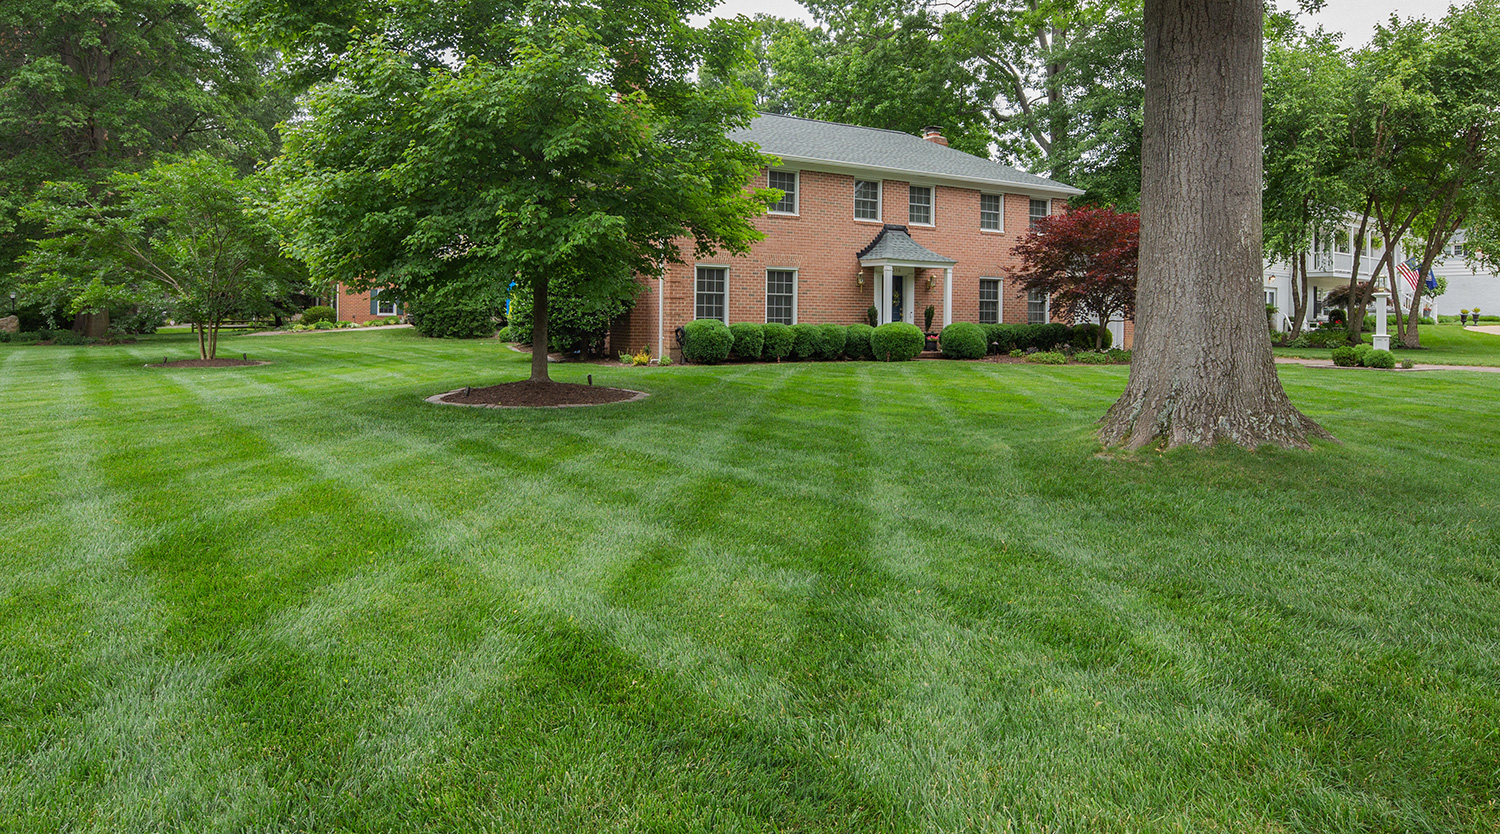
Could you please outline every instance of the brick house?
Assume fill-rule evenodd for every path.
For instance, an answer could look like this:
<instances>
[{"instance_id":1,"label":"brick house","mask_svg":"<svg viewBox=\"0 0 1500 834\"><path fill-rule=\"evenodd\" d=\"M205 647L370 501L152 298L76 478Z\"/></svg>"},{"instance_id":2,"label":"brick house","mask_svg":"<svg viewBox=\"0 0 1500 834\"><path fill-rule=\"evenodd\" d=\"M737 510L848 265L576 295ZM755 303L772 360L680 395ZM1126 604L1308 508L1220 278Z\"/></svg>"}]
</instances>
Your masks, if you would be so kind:
<instances>
[{"instance_id":1,"label":"brick house","mask_svg":"<svg viewBox=\"0 0 1500 834\"><path fill-rule=\"evenodd\" d=\"M763 113L733 138L754 143L783 164L760 173L752 185L781 189L786 196L753 223L766 235L744 256L717 255L669 266L661 276L642 276L643 291L635 307L612 324L610 350L677 351L673 331L695 318L717 318L726 322L853 323L866 321L868 308L876 306L880 322L903 321L922 326L925 307L934 306L933 330L953 321L1037 323L1052 320L1046 297L1029 297L1005 277L1018 262L1010 251L1037 217L1057 211L1081 190L950 148L936 127L923 136ZM1116 324L1116 345L1127 341L1128 328Z\"/></svg>"}]
</instances>

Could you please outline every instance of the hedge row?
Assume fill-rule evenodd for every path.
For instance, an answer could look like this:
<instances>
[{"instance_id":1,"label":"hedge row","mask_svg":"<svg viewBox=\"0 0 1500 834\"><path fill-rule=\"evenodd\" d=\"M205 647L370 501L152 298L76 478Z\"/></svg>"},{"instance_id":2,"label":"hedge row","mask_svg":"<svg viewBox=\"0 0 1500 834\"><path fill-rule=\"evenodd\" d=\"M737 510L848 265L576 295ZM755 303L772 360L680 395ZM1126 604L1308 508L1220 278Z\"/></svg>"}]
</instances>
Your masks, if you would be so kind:
<instances>
[{"instance_id":1,"label":"hedge row","mask_svg":"<svg viewBox=\"0 0 1500 834\"><path fill-rule=\"evenodd\" d=\"M685 329L683 352L687 361L710 365L727 360L731 354L744 361L779 361L787 357L804 360L871 359L882 361L905 361L913 358L923 349L925 337L914 325L897 322L874 328L868 325L804 324L791 325L742 322L726 327L721 321L709 319L690 322ZM1007 354L1014 350L1052 351L1068 345L1078 350L1094 351L1098 325L1092 324L1067 325L1056 323L1033 325L998 324L981 325L959 321L944 328L938 344L946 358L977 359L987 354ZM1112 336L1106 328L1102 340L1102 350L1111 348Z\"/></svg>"},{"instance_id":2,"label":"hedge row","mask_svg":"<svg viewBox=\"0 0 1500 834\"><path fill-rule=\"evenodd\" d=\"M1385 369L1393 369L1396 363L1393 352L1386 350L1376 350L1371 345L1362 344L1355 346L1343 346L1336 348L1332 351L1332 359L1336 365L1347 367L1365 367Z\"/></svg>"},{"instance_id":3,"label":"hedge row","mask_svg":"<svg viewBox=\"0 0 1500 834\"><path fill-rule=\"evenodd\" d=\"M882 361L900 361L912 359L922 350L924 339L922 334L913 324L895 323L873 328L866 324L843 325L831 324L800 324L791 326L780 324L737 323L730 328L716 319L691 321L684 329L683 356L690 362L701 364L716 364L729 358L731 354L742 360L778 361L787 357L813 360L858 359L878 359Z\"/></svg>"}]
</instances>

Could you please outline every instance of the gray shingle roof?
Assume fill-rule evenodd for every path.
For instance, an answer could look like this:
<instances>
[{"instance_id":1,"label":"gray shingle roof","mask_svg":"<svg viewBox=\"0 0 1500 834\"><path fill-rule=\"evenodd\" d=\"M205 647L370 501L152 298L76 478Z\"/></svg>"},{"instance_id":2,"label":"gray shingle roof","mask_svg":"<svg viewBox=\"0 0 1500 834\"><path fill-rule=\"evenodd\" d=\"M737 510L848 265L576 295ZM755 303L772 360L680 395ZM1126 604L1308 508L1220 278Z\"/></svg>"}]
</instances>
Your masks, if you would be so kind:
<instances>
[{"instance_id":1,"label":"gray shingle roof","mask_svg":"<svg viewBox=\"0 0 1500 834\"><path fill-rule=\"evenodd\" d=\"M957 264L956 260L941 255L917 243L909 236L907 227L898 225L886 224L874 240L856 255L861 261L883 259L908 262L943 264Z\"/></svg>"},{"instance_id":2,"label":"gray shingle roof","mask_svg":"<svg viewBox=\"0 0 1500 834\"><path fill-rule=\"evenodd\" d=\"M915 174L982 185L1008 186L1042 193L1074 195L1084 193L1076 188L926 140L903 132L769 114L759 114L748 127L730 133L732 139L756 143L764 152L781 157L785 163L830 163L836 166L859 168L875 172Z\"/></svg>"}]
</instances>

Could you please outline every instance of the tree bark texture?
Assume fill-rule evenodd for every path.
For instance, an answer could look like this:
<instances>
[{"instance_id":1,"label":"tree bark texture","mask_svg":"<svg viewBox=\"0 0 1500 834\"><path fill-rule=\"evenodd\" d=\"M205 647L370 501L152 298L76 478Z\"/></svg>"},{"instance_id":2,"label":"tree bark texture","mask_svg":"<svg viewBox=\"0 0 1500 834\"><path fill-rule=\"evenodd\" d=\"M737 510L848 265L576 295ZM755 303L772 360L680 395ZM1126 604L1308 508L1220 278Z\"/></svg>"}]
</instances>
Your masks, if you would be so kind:
<instances>
[{"instance_id":1,"label":"tree bark texture","mask_svg":"<svg viewBox=\"0 0 1500 834\"><path fill-rule=\"evenodd\" d=\"M1103 419L1100 437L1105 445L1137 449L1149 446L1207 446L1226 440L1249 448L1265 444L1306 448L1309 436L1331 437L1291 405L1276 375L1262 298L1261 132L1262 0L1145 0L1145 102L1142 162L1140 265L1133 358L1128 388Z\"/></svg>"},{"instance_id":2,"label":"tree bark texture","mask_svg":"<svg viewBox=\"0 0 1500 834\"><path fill-rule=\"evenodd\" d=\"M530 382L550 382L549 370L547 364L549 341L547 324L548 318L548 279L544 276L532 276L533 290L533 333Z\"/></svg>"}]
</instances>

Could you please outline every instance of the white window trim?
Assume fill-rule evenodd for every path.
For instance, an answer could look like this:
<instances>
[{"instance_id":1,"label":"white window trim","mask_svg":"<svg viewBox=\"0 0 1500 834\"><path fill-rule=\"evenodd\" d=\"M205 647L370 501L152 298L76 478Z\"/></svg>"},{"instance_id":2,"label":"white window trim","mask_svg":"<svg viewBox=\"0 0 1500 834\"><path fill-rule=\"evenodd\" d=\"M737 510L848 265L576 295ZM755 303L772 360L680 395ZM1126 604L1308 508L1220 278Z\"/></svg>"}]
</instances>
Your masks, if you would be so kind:
<instances>
[{"instance_id":1,"label":"white window trim","mask_svg":"<svg viewBox=\"0 0 1500 834\"><path fill-rule=\"evenodd\" d=\"M697 298L698 294L697 283L697 272L698 268L721 269L725 270L724 281L724 291L723 316L722 320L727 326L729 322L730 270L729 264L707 263L695 263L694 268L694 282L693 305L694 320L697 320Z\"/></svg>"},{"instance_id":2,"label":"white window trim","mask_svg":"<svg viewBox=\"0 0 1500 834\"><path fill-rule=\"evenodd\" d=\"M795 184L795 190L793 194L793 211L789 212L775 210L774 208L768 211L768 215L788 217L800 215L800 199L802 191L800 177L800 170L768 169L767 182L769 187L775 187L770 185L770 172L775 171L782 174L788 173L792 174Z\"/></svg>"},{"instance_id":3,"label":"white window trim","mask_svg":"<svg viewBox=\"0 0 1500 834\"><path fill-rule=\"evenodd\" d=\"M883 211L884 179L862 179L855 177L851 186L851 213L855 222L870 223L883 223ZM874 182L877 186L876 202L877 206L877 216L873 219L857 217L857 205L854 201L857 193L857 186L858 182Z\"/></svg>"},{"instance_id":4,"label":"white window trim","mask_svg":"<svg viewBox=\"0 0 1500 834\"><path fill-rule=\"evenodd\" d=\"M987 194L981 191L980 212L980 229L981 233L992 234L1003 234L1005 231L1005 216L1006 196L1004 193L998 194ZM983 227L983 196L998 197L1000 202L999 211L999 227L996 229L988 229Z\"/></svg>"},{"instance_id":5,"label":"white window trim","mask_svg":"<svg viewBox=\"0 0 1500 834\"><path fill-rule=\"evenodd\" d=\"M766 273L773 271L792 272L792 325L798 324L798 314L799 288L800 274L799 269L791 267L784 267L769 266L765 269ZM768 324L768 306L763 317Z\"/></svg>"},{"instance_id":6,"label":"white window trim","mask_svg":"<svg viewBox=\"0 0 1500 834\"><path fill-rule=\"evenodd\" d=\"M923 183L908 183L908 225L926 228L933 228L936 224L936 186L931 184ZM918 223L910 220L910 189L913 187L924 188L928 189L930 201L928 206L930 221L926 223Z\"/></svg>"},{"instance_id":7,"label":"white window trim","mask_svg":"<svg viewBox=\"0 0 1500 834\"><path fill-rule=\"evenodd\" d=\"M1052 322L1050 307L1050 293L1044 293L1044 309L1043 320L1037 324L1047 324ZM1027 302L1027 324L1031 324L1030 317L1030 299L1029 295L1031 291L1028 291Z\"/></svg>"},{"instance_id":8,"label":"white window trim","mask_svg":"<svg viewBox=\"0 0 1500 834\"><path fill-rule=\"evenodd\" d=\"M982 276L979 278L980 286L986 281L995 281L997 290L996 297L996 323L1004 323L1004 297L1005 283L1003 278L996 276Z\"/></svg>"},{"instance_id":9,"label":"white window trim","mask_svg":"<svg viewBox=\"0 0 1500 834\"><path fill-rule=\"evenodd\" d=\"M1052 200L1049 198L1036 198L1028 196L1028 228L1035 223L1038 218L1032 215L1030 209L1030 204L1033 200L1046 203L1046 213L1040 217L1049 217L1053 215L1052 206Z\"/></svg>"}]
</instances>

